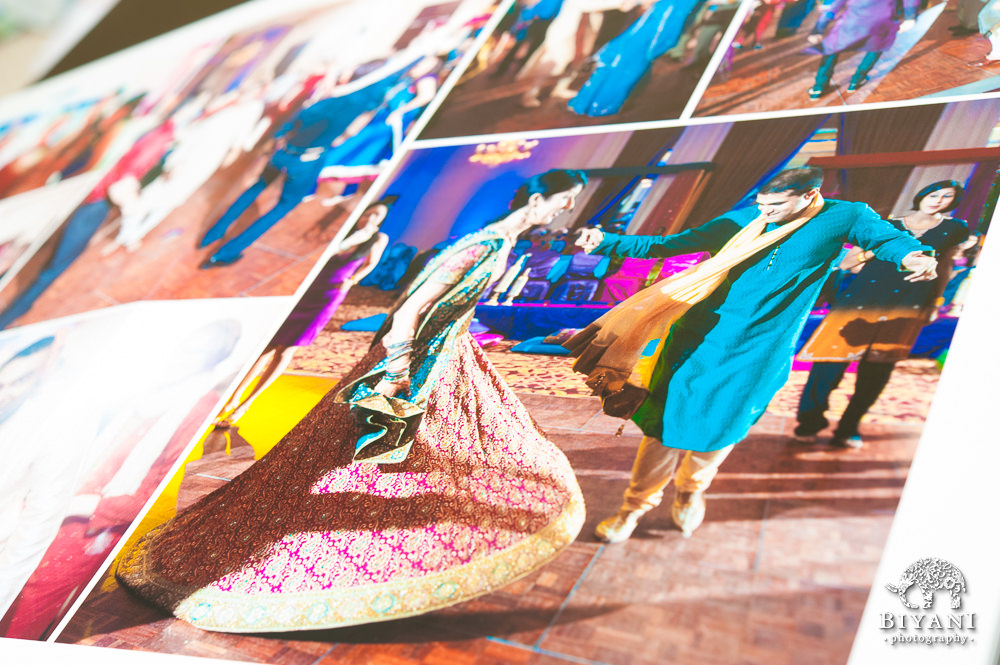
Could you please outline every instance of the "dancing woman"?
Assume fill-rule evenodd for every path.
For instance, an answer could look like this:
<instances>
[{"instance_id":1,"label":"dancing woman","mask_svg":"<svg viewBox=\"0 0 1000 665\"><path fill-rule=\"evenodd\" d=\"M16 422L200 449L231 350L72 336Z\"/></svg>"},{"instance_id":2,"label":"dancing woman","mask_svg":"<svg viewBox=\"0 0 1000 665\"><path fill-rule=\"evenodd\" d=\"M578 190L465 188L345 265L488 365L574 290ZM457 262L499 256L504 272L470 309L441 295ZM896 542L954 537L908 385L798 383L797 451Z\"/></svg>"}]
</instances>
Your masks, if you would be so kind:
<instances>
[{"instance_id":1,"label":"dancing woman","mask_svg":"<svg viewBox=\"0 0 1000 665\"><path fill-rule=\"evenodd\" d=\"M651 5L629 28L609 42L594 55L597 66L580 91L569 103L569 108L578 114L599 117L618 113L640 81L647 77L655 60L677 46L689 17L698 4L698 0L659 0Z\"/></svg>"},{"instance_id":2,"label":"dancing woman","mask_svg":"<svg viewBox=\"0 0 1000 665\"><path fill-rule=\"evenodd\" d=\"M428 612L493 590L540 567L573 540L583 521L583 500L567 459L544 435L466 332L479 297L502 272L518 234L549 223L571 207L585 180L577 171L552 171L531 178L516 191L509 215L460 240L432 260L393 309L367 355L268 454L241 475L167 523L149 532L124 556L116 575L126 586L198 627L234 633L335 627L393 619Z\"/></svg>"},{"instance_id":3,"label":"dancing woman","mask_svg":"<svg viewBox=\"0 0 1000 665\"><path fill-rule=\"evenodd\" d=\"M874 258L870 252L857 250L848 255L841 267L859 273L831 306L829 313L800 352L799 358L813 363L800 399L795 439L803 443L815 443L818 433L829 425L824 413L829 409L829 395L839 384L849 364L858 360L855 391L833 434L830 445L847 448L860 448L863 444L858 425L886 386L897 362L906 359L923 327L936 319L939 299L950 276L950 265L955 251L968 248L969 231L965 221L947 215L960 204L963 192L961 184L951 179L928 184L915 195L913 213L889 220L896 228L918 239L923 244L934 249L943 264L936 281L910 282L893 264Z\"/></svg>"}]
</instances>

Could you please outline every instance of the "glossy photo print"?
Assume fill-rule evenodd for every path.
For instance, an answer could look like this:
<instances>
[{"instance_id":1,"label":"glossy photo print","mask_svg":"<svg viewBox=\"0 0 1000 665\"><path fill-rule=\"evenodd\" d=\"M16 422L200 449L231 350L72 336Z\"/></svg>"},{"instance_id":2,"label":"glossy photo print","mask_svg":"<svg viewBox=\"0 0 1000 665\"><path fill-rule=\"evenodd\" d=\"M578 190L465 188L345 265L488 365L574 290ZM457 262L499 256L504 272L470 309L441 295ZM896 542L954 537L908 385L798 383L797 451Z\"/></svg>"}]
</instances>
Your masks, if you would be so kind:
<instances>
[{"instance_id":1,"label":"glossy photo print","mask_svg":"<svg viewBox=\"0 0 1000 665\"><path fill-rule=\"evenodd\" d=\"M993 3L979 1L855 0L753 0L751 8L697 106L696 116L766 112L819 107L878 103L972 95L1000 91L1000 38L995 34L1000 23L1000 13Z\"/></svg>"},{"instance_id":2,"label":"glossy photo print","mask_svg":"<svg viewBox=\"0 0 1000 665\"><path fill-rule=\"evenodd\" d=\"M113 159L81 202L64 217L49 239L26 260L0 293L0 329L135 300L292 294L344 221L458 61L482 21L488 18L488 2L468 0L461 3L412 2L402 11L378 13L373 3L328 3L294 11L294 4L269 18L216 23L210 37L203 28L176 51L170 46L185 34L145 47L173 65L149 86L156 89L133 98ZM42 183L51 177L52 167L38 172L37 164L27 170ZM69 160L76 152L57 151Z\"/></svg>"},{"instance_id":3,"label":"glossy photo print","mask_svg":"<svg viewBox=\"0 0 1000 665\"><path fill-rule=\"evenodd\" d=\"M498 26L420 137L434 138L676 119L682 115L722 36L738 11L739 0L712 2L682 0L519 0L506 11Z\"/></svg>"},{"instance_id":4,"label":"glossy photo print","mask_svg":"<svg viewBox=\"0 0 1000 665\"><path fill-rule=\"evenodd\" d=\"M1000 90L993 80L993 2L854 0L252 0L0 100L0 661L251 662L276 664L775 665L995 665L1000 651L1000 582L986 509L998 501L991 379L1000 369L995 298L1000 281L993 226L1000 185Z\"/></svg>"},{"instance_id":5,"label":"glossy photo print","mask_svg":"<svg viewBox=\"0 0 1000 665\"><path fill-rule=\"evenodd\" d=\"M708 642L721 662L789 662L806 650L823 663L846 662L968 290L996 203L1000 102L989 100L945 105L415 149L353 224L173 480L59 635L60 642L197 655L239 654L238 659L283 662L331 647L338 659L412 658L428 649L510 662L529 656L593 662L703 662ZM825 630L802 630L803 615Z\"/></svg>"},{"instance_id":6,"label":"glossy photo print","mask_svg":"<svg viewBox=\"0 0 1000 665\"><path fill-rule=\"evenodd\" d=\"M0 5L0 58L6 62L19 62L19 67L8 67L0 76L0 93L7 94L41 78L51 69L109 12L118 4L118 0L40 0L33 2L19 2L15 0L4 0Z\"/></svg>"},{"instance_id":7,"label":"glossy photo print","mask_svg":"<svg viewBox=\"0 0 1000 665\"><path fill-rule=\"evenodd\" d=\"M143 95L155 92L156 84L151 81L139 82L136 72L126 69L118 73L116 82L84 87L69 77L0 101L0 258L0 293L6 293L15 276L100 181L99 174L118 158L125 145L133 138L129 131L130 119ZM155 81L162 65L139 60L149 77Z\"/></svg>"},{"instance_id":8,"label":"glossy photo print","mask_svg":"<svg viewBox=\"0 0 1000 665\"><path fill-rule=\"evenodd\" d=\"M24 262L49 236L90 190L97 181L97 176L94 172L71 177L49 186L35 189L0 200L0 216L4 220L0 230L0 290L8 275L13 276Z\"/></svg>"},{"instance_id":9,"label":"glossy photo print","mask_svg":"<svg viewBox=\"0 0 1000 665\"><path fill-rule=\"evenodd\" d=\"M184 54L173 58L158 57L155 49L147 45L133 48L127 57L113 56L99 60L78 71L68 73L0 99L0 199L59 184L81 174L106 170L128 149L143 126L133 121L156 99L167 93L176 76L186 68L199 66L207 56L208 46L195 38L193 44L185 39L175 47ZM177 41L177 35L162 39Z\"/></svg>"},{"instance_id":10,"label":"glossy photo print","mask_svg":"<svg viewBox=\"0 0 1000 665\"><path fill-rule=\"evenodd\" d=\"M0 481L3 531L0 535L0 635L25 639L48 638L164 478L168 476L188 444L284 304L281 299L236 299L133 304L0 333L0 452L4 461Z\"/></svg>"}]
</instances>

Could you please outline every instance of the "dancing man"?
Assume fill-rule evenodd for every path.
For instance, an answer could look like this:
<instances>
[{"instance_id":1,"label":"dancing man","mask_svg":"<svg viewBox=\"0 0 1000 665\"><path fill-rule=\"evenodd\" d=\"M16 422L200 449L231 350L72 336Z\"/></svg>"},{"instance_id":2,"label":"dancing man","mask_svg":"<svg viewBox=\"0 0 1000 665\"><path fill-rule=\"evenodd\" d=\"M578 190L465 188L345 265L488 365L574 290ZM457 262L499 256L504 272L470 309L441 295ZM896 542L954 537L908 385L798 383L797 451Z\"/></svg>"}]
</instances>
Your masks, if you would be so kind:
<instances>
[{"instance_id":1,"label":"dancing man","mask_svg":"<svg viewBox=\"0 0 1000 665\"><path fill-rule=\"evenodd\" d=\"M677 465L672 518L686 537L704 521L705 492L723 460L746 435L789 375L795 344L822 285L848 241L909 272L908 281L934 279L937 264L928 247L881 218L867 204L823 199L819 192L823 171L813 167L783 170L764 183L756 197L756 205L729 212L701 226L670 236L624 236L591 229L584 231L576 243L592 253L632 257L660 257L709 250L713 257L634 295L566 343L577 358L574 369L589 374L588 383L603 398L605 410L612 415L631 416L644 433L620 511L597 526L596 537L604 542L621 542L630 536L641 516L659 504Z\"/></svg>"},{"instance_id":2,"label":"dancing man","mask_svg":"<svg viewBox=\"0 0 1000 665\"><path fill-rule=\"evenodd\" d=\"M240 233L219 247L200 267L205 268L230 265L242 258L242 252L308 197L315 193L319 176L327 162L324 158L329 150L364 127L387 92L407 70L403 69L354 91L320 100L302 110L276 134L279 146L255 183L239 196L217 223L208 230L200 242L200 247L205 247L222 239L231 225L245 212L269 185L283 175L285 179L279 199L275 206Z\"/></svg>"}]
</instances>

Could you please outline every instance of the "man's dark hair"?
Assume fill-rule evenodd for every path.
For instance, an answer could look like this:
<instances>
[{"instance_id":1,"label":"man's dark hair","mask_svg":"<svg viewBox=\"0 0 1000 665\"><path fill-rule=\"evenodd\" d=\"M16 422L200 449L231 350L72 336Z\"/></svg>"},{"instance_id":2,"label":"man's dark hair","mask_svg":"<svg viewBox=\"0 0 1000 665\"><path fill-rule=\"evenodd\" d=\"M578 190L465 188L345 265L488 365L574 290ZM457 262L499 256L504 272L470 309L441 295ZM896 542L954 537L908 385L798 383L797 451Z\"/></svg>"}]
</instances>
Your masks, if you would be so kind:
<instances>
[{"instance_id":1,"label":"man's dark hair","mask_svg":"<svg viewBox=\"0 0 1000 665\"><path fill-rule=\"evenodd\" d=\"M821 168L805 166L805 167L793 168L782 170L767 180L760 188L758 193L763 194L790 192L795 195L800 195L820 187L823 181L823 172Z\"/></svg>"}]
</instances>

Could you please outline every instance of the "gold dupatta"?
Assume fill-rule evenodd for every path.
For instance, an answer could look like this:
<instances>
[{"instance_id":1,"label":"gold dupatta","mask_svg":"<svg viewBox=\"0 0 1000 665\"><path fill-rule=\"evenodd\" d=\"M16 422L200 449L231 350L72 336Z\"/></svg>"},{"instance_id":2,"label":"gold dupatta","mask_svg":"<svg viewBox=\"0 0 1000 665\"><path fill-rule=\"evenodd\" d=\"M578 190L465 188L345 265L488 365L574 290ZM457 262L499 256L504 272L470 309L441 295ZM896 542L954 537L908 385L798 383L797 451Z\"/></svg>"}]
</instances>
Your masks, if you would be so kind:
<instances>
[{"instance_id":1,"label":"gold dupatta","mask_svg":"<svg viewBox=\"0 0 1000 665\"><path fill-rule=\"evenodd\" d=\"M671 327L693 306L706 298L725 281L730 269L757 253L783 240L820 212L825 202L819 193L797 218L770 231L764 232L767 221L760 215L736 234L712 257L643 290L630 297L564 343L576 359L572 369L588 375L587 385L605 399L605 412L620 417L630 417L647 395L653 371Z\"/></svg>"}]
</instances>

